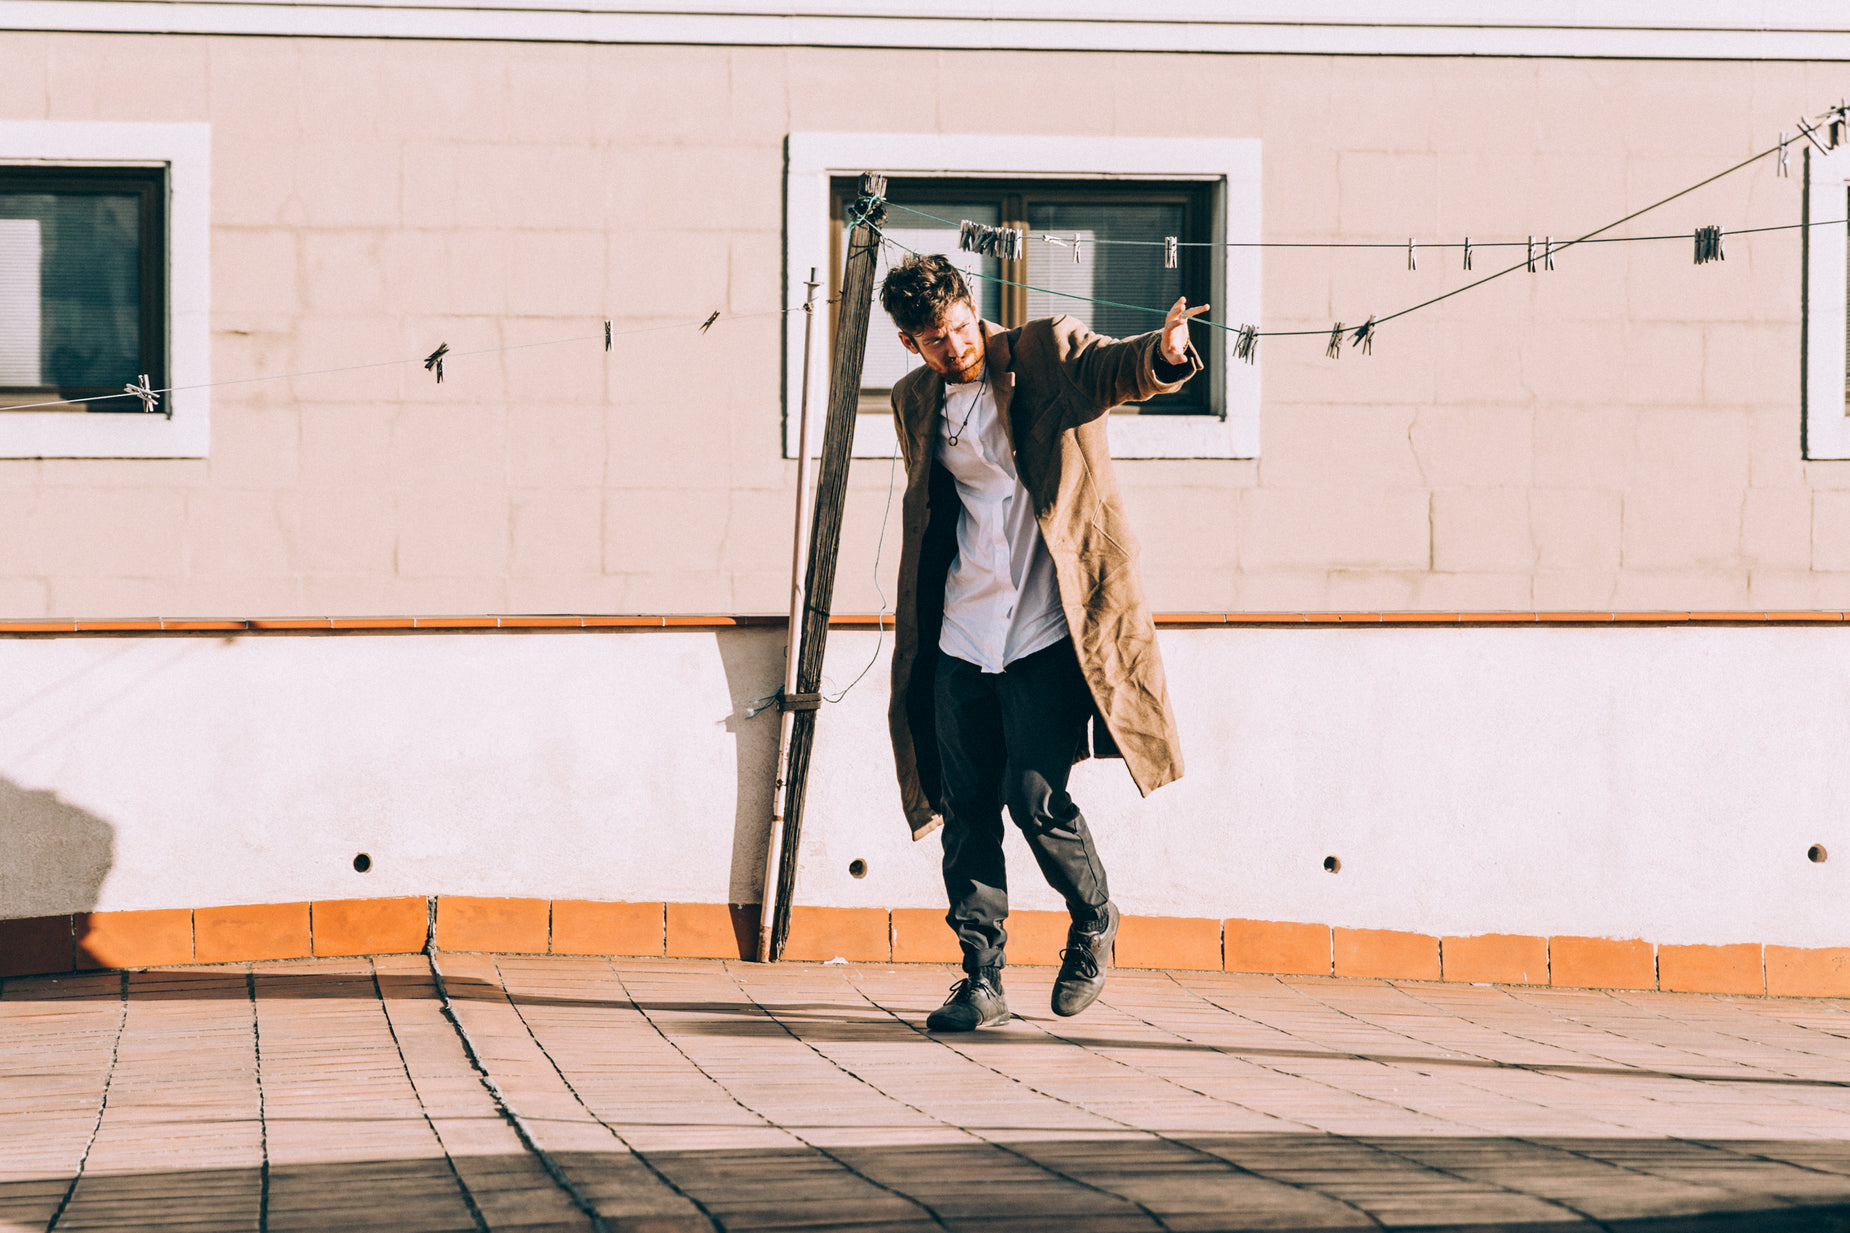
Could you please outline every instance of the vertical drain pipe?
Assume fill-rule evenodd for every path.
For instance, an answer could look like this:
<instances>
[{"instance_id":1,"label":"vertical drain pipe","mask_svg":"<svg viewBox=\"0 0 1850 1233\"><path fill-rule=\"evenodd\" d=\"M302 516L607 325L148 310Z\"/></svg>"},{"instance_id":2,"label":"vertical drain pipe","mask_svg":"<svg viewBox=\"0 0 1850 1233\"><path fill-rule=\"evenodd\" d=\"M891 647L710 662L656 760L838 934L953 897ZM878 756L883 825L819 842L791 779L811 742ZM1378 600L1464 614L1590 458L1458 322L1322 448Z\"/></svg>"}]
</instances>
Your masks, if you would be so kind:
<instances>
[{"instance_id":1,"label":"vertical drain pipe","mask_svg":"<svg viewBox=\"0 0 1850 1233\"><path fill-rule=\"evenodd\" d=\"M804 594L804 556L809 534L810 495L809 474L813 448L810 406L815 296L819 286L816 267L812 267L806 284L805 321L796 478L796 509L785 669L779 698L780 726L772 818L770 824L762 884L757 961L771 962L772 925L776 917L778 874L781 863L788 799L788 753L795 718L786 701L796 691L799 641L802 625Z\"/></svg>"}]
</instances>

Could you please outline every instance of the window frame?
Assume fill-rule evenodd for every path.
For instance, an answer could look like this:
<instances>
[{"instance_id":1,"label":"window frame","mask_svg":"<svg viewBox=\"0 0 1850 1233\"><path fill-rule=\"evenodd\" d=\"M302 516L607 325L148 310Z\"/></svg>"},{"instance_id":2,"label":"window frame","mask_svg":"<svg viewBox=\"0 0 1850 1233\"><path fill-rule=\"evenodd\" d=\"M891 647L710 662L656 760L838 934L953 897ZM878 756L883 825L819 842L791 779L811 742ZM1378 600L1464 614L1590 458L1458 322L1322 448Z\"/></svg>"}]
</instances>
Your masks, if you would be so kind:
<instances>
[{"instance_id":1,"label":"window frame","mask_svg":"<svg viewBox=\"0 0 1850 1233\"><path fill-rule=\"evenodd\" d=\"M140 362L130 381L145 373L152 389L167 387L166 286L166 235L167 169L165 165L53 166L0 163L0 193L134 195L140 198L139 227L139 282L138 327ZM144 413L139 399L122 392L119 385L99 386L82 385L25 387L0 384L0 414L8 414L7 406L58 398L87 399L106 394L118 395L105 401L79 402L64 410L68 413Z\"/></svg>"},{"instance_id":2,"label":"window frame","mask_svg":"<svg viewBox=\"0 0 1850 1233\"><path fill-rule=\"evenodd\" d=\"M149 376L173 391L162 397L161 413L84 414L64 409L0 411L0 458L205 458L209 448L210 380L210 124L188 122L0 121L0 164L51 171L120 168L160 169L165 175L164 243L159 254L166 317L155 332L165 380L150 365Z\"/></svg>"},{"instance_id":3,"label":"window frame","mask_svg":"<svg viewBox=\"0 0 1850 1233\"><path fill-rule=\"evenodd\" d=\"M987 197L994 200L1002 226L1020 229L1032 246L1038 234L1029 228L1029 212L1034 206L1051 204L1178 205L1184 210L1179 239L1192 246L1209 240L1214 208L1214 185L1205 181L1157 181L1089 178L1069 180L1001 177L965 178L935 177L893 177L889 182L888 195L927 209L937 200L956 205ZM1219 413L1209 392L1218 379L1219 349L1208 347L1202 353L1207 368L1177 394L1159 395L1143 404L1127 404L1120 414L1215 415ZM1028 257L1001 258L998 323L1012 329L1028 321ZM833 176L830 187L831 244L829 296L838 294L843 261L845 206L856 194L858 176ZM1178 252L1178 274L1182 290L1191 303L1212 303L1211 249L1184 246ZM890 414L890 390L863 384L860 413ZM889 213L889 222L911 219L902 210ZM830 334L832 338L839 305L831 305ZM1147 329L1157 329L1163 318L1151 314ZM1161 261L1161 250L1147 249L1148 260ZM876 315L875 325L885 324L884 315Z\"/></svg>"},{"instance_id":4,"label":"window frame","mask_svg":"<svg viewBox=\"0 0 1850 1233\"><path fill-rule=\"evenodd\" d=\"M1803 314L1801 403L1802 455L1807 460L1850 460L1850 394L1846 390L1848 331L1850 324L1850 242L1850 226L1808 226L1803 227ZM1807 148L1804 153L1803 223L1850 217L1850 145L1843 145L1825 155Z\"/></svg>"},{"instance_id":5,"label":"window frame","mask_svg":"<svg viewBox=\"0 0 1850 1233\"><path fill-rule=\"evenodd\" d=\"M786 306L801 307L809 269L828 270L835 228L830 211L831 178L875 170L892 178L1110 180L1206 183L1213 196L1208 238L1222 245L1258 242L1261 232L1261 141L1256 138L1159 138L962 134L797 132L787 139L785 210ZM1113 415L1108 426L1112 451L1119 458L1256 458L1259 452L1260 363L1249 364L1233 359L1233 331L1214 331L1219 361L1209 394L1210 415ZM1217 320L1262 323L1259 249L1227 246L1209 249L1209 286ZM803 356L803 324L798 313L789 313L785 333L783 456L796 456ZM852 455L871 458L892 458L898 447L890 416L858 416ZM821 416L825 406L828 375L825 354L812 370L811 414Z\"/></svg>"}]
</instances>

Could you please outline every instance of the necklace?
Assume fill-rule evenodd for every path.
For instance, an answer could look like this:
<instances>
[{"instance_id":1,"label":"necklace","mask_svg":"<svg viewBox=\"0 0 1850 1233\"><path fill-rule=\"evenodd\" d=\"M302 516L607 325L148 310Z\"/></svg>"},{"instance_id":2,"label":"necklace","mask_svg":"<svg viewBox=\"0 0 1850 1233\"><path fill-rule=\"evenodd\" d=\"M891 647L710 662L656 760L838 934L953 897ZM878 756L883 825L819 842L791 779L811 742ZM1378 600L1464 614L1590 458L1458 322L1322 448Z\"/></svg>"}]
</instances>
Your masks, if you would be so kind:
<instances>
[{"instance_id":1,"label":"necklace","mask_svg":"<svg viewBox=\"0 0 1850 1233\"><path fill-rule=\"evenodd\" d=\"M969 404L962 422L948 437L947 444L954 447L958 444L963 433L968 427L974 411L986 389L987 379L987 371L986 367L980 384Z\"/></svg>"}]
</instances>

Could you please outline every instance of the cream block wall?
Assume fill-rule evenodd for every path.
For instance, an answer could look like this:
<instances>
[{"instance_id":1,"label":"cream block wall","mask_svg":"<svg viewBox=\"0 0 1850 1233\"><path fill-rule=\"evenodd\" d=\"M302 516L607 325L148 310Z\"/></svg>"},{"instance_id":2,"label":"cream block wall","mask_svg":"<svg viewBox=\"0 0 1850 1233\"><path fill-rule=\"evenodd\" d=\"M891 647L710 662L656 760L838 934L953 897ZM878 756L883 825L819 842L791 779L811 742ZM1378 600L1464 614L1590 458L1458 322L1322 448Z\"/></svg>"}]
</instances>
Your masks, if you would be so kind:
<instances>
[{"instance_id":1,"label":"cream block wall","mask_svg":"<svg viewBox=\"0 0 1850 1233\"><path fill-rule=\"evenodd\" d=\"M212 129L212 377L220 381L552 339L678 320L779 308L784 294L783 141L791 131L998 132L1261 138L1266 239L1288 241L1565 237L1646 204L1746 155L1850 88L1842 64L749 48L3 33L0 120L206 121ZM1685 242L1571 249L1551 274L1519 274L1388 325L1370 355L1327 361L1317 339L1265 339L1260 458L1126 463L1120 469L1159 610L1850 607L1850 464L1798 457L1799 248L1795 233L1729 237L1727 262L1694 268ZM775 611L782 608L792 464L783 459L779 319L722 319L708 335L670 331L621 340L608 358L595 343L449 359L441 388L417 364L227 386L214 392L211 457L197 461L0 461L0 615L128 616L475 611ZM1401 252L1268 251L1260 316L1267 329L1315 329L1391 312L1463 282L1456 252L1427 251L1411 273ZM892 590L897 525L880 535L891 467L874 458L854 463L838 608L873 611ZM1638 221L1636 234L1796 222L1800 181L1775 179L1768 162ZM1479 249L1478 273L1513 259L1513 250Z\"/></svg>"},{"instance_id":2,"label":"cream block wall","mask_svg":"<svg viewBox=\"0 0 1850 1233\"><path fill-rule=\"evenodd\" d=\"M1273 628L1166 630L1161 636L1187 762L1185 778L1141 801L1117 761L1082 763L1073 778L1124 911L1146 915L1298 921L1454 936L1491 933L1633 937L1661 943L1845 945L1846 795L1850 793L1850 634L1840 627ZM742 710L781 680L780 630L0 639L1 916L427 894L708 903L757 901L773 771L776 711L746 720ZM868 676L820 715L797 894L805 905L930 908L943 905L937 838L912 843L899 811L885 724L887 638L840 630L831 637L823 689L834 697L872 662ZM1015 907L1058 909L1018 839L1008 839Z\"/></svg>"}]
</instances>

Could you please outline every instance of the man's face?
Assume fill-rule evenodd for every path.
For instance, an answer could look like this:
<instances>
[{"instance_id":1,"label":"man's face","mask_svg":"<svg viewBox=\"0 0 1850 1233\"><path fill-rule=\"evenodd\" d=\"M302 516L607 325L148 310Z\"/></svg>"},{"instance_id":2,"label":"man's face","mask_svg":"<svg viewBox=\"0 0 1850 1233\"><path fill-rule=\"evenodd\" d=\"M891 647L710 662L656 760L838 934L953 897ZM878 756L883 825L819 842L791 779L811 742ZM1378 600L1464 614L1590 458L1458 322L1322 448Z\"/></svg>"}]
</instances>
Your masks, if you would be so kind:
<instances>
[{"instance_id":1,"label":"man's face","mask_svg":"<svg viewBox=\"0 0 1850 1233\"><path fill-rule=\"evenodd\" d=\"M959 300L953 304L942 321L935 325L912 333L901 331L899 336L905 348L919 356L930 369L952 382L972 382L981 375L984 361L983 342L979 320L968 300Z\"/></svg>"}]
</instances>

